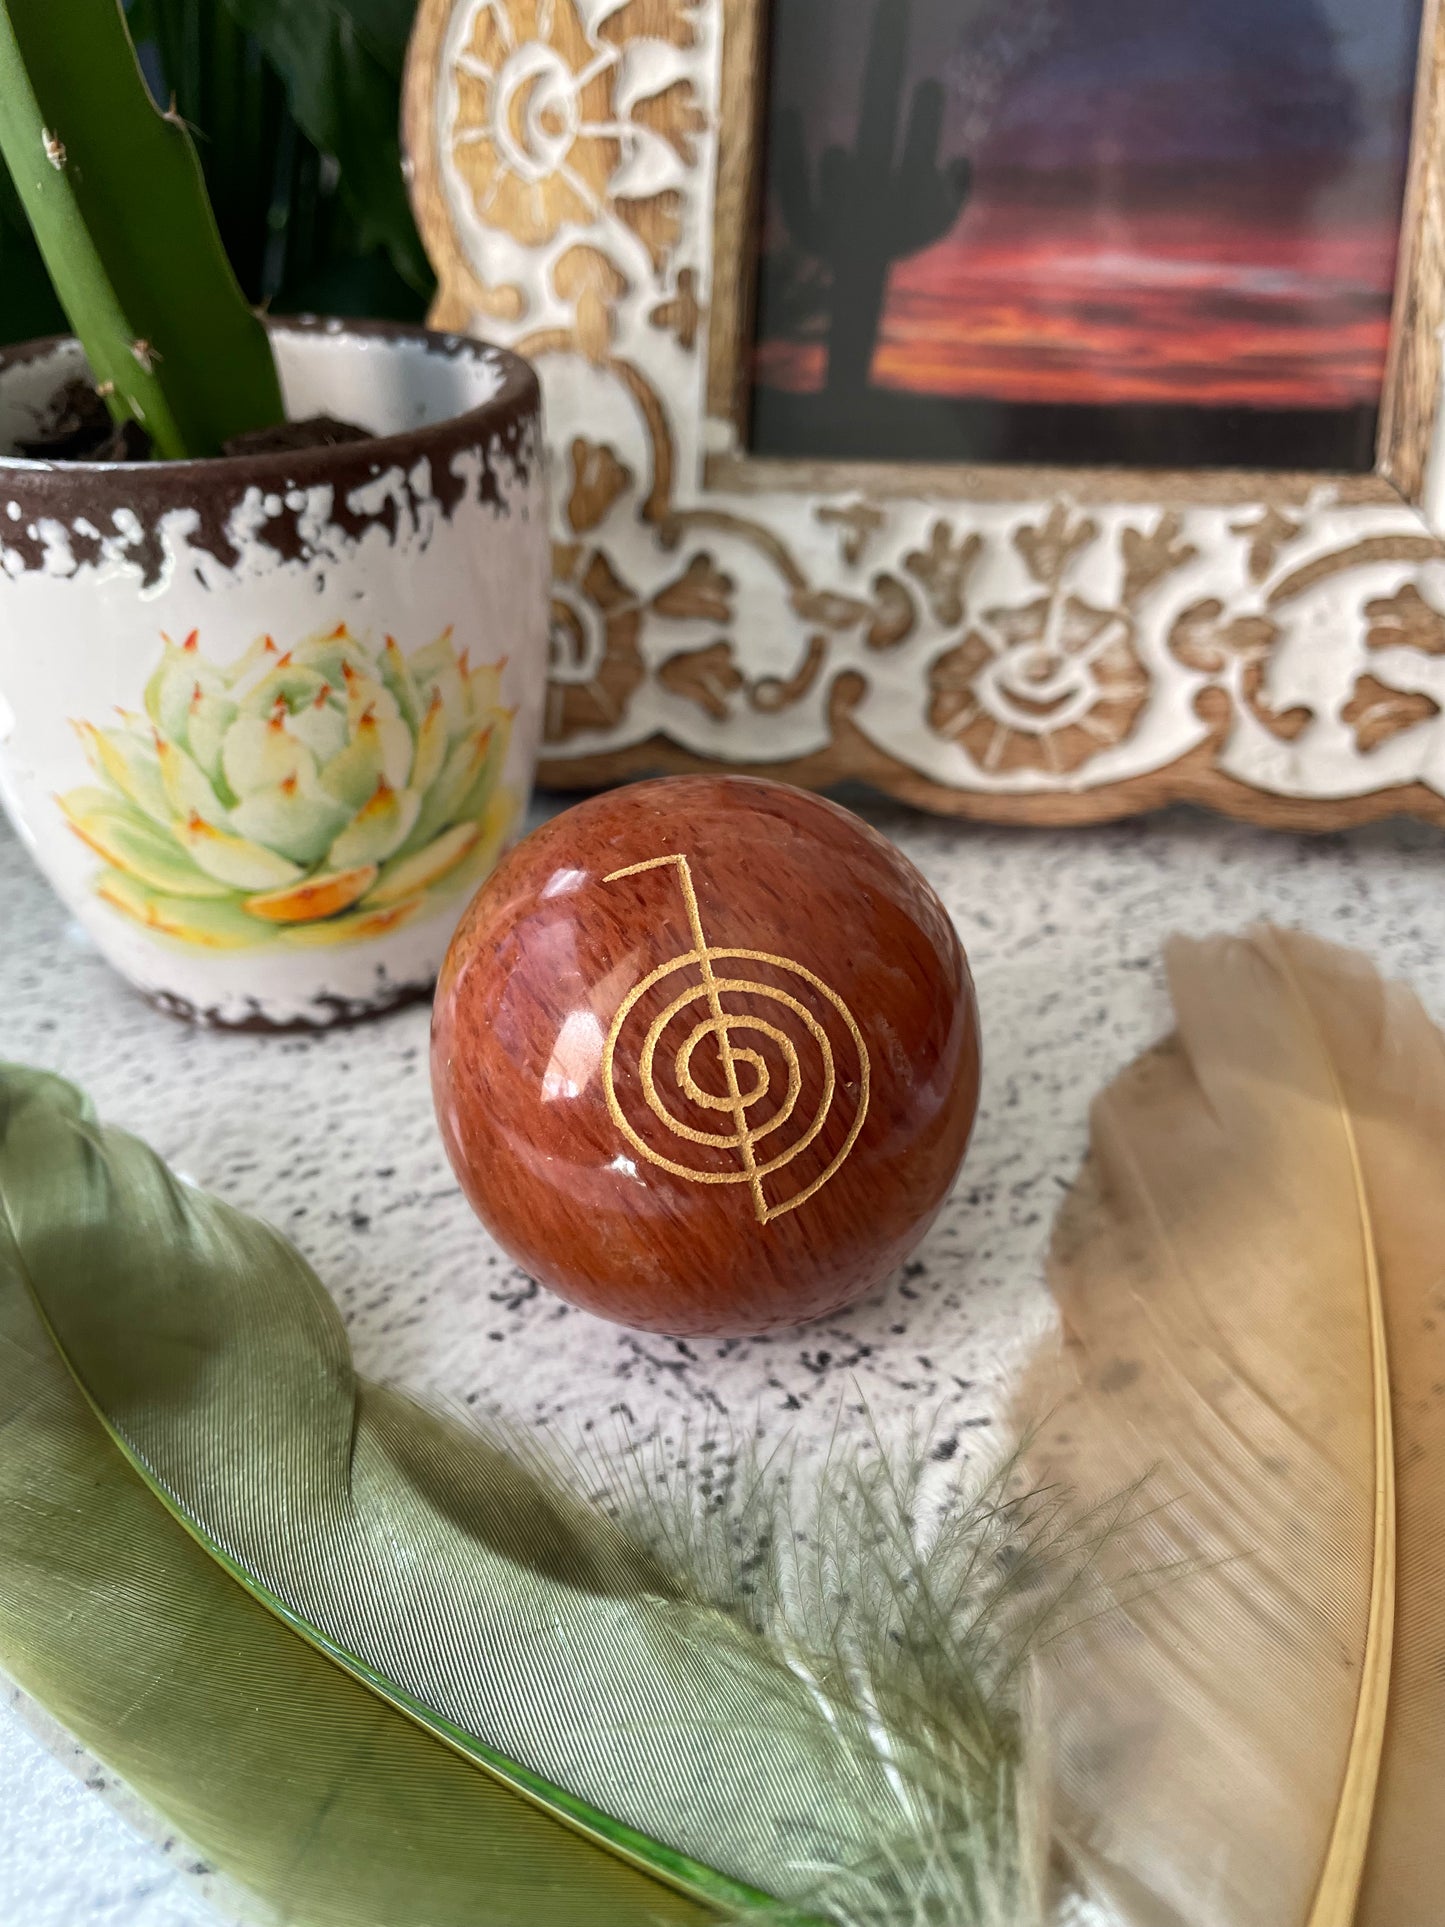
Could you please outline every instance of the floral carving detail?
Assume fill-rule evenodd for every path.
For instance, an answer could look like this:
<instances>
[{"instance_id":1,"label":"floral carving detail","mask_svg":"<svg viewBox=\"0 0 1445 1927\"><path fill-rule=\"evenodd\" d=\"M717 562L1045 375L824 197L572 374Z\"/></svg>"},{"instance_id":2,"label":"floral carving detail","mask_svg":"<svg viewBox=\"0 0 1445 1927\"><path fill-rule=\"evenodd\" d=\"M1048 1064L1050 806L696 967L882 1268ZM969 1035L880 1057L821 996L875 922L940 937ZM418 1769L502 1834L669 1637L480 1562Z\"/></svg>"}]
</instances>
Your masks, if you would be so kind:
<instances>
[{"instance_id":1,"label":"floral carving detail","mask_svg":"<svg viewBox=\"0 0 1445 1927\"><path fill-rule=\"evenodd\" d=\"M736 666L732 644L721 639L702 647L678 652L664 661L658 671L658 681L668 690L693 702L716 721L726 722L731 714L730 699L745 686L746 678Z\"/></svg>"},{"instance_id":2,"label":"floral carving detail","mask_svg":"<svg viewBox=\"0 0 1445 1927\"><path fill-rule=\"evenodd\" d=\"M656 672L658 681L671 692L691 702L718 723L733 720L742 701L761 714L774 715L805 699L818 682L829 659L830 643L826 634L810 634L799 663L790 675L749 676L739 664L734 644L726 638L679 651L664 660ZM902 641L915 627L917 616L911 595L897 579L882 573L873 582L873 603L829 591L801 592L794 597L794 610L807 621L838 632L861 626L868 647L885 650ZM680 578L654 596L652 607L657 614L677 619L715 621L725 626L731 621L734 581L720 572L705 551L694 558Z\"/></svg>"},{"instance_id":3,"label":"floral carving detail","mask_svg":"<svg viewBox=\"0 0 1445 1927\"><path fill-rule=\"evenodd\" d=\"M930 672L930 725L953 740L989 775L1032 771L1055 776L1070 775L1102 751L1115 747L1130 737L1146 708L1150 684L1136 645L1134 604L1139 595L1191 558L1175 517L1164 515L1150 535L1127 528L1119 538L1123 575L1119 608L1100 608L1068 587L1072 567L1098 539L1098 524L1059 503L1042 523L1017 529L1012 541L1029 575L1045 592L1028 603L985 611L968 619L963 641L936 660ZM908 557L905 566L926 582L937 616L963 609L965 579L978 552L975 539L954 545L945 526L936 524L928 552Z\"/></svg>"},{"instance_id":4,"label":"floral carving detail","mask_svg":"<svg viewBox=\"0 0 1445 1927\"><path fill-rule=\"evenodd\" d=\"M1396 647L1410 648L1428 655L1445 655L1445 615L1431 605L1413 584L1406 584L1394 596L1367 602L1364 612L1369 622L1365 646L1373 651Z\"/></svg>"},{"instance_id":5,"label":"floral carving detail","mask_svg":"<svg viewBox=\"0 0 1445 1927\"><path fill-rule=\"evenodd\" d=\"M1276 740L1294 741L1314 719L1313 711L1302 704L1279 710L1270 702L1267 689L1269 660L1282 632L1273 620L1259 613L1227 614L1222 603L1213 597L1188 606L1176 619L1169 636L1168 648L1179 662L1223 683L1237 664L1238 695L1252 715Z\"/></svg>"},{"instance_id":6,"label":"floral carving detail","mask_svg":"<svg viewBox=\"0 0 1445 1927\"><path fill-rule=\"evenodd\" d=\"M815 509L816 520L824 526L836 526L841 530L840 551L844 562L851 567L860 563L873 536L882 530L887 523L884 512L870 503L860 501L842 505L823 503Z\"/></svg>"},{"instance_id":7,"label":"floral carving detail","mask_svg":"<svg viewBox=\"0 0 1445 1927\"><path fill-rule=\"evenodd\" d=\"M1372 754L1397 735L1431 721L1441 714L1441 705L1425 692L1399 690L1368 674L1356 679L1350 700L1341 711L1342 720L1352 728L1357 749L1364 754Z\"/></svg>"},{"instance_id":8,"label":"floral carving detail","mask_svg":"<svg viewBox=\"0 0 1445 1927\"><path fill-rule=\"evenodd\" d=\"M653 618L731 623L733 584L704 552L693 557L680 575L649 598L642 597L619 574L605 553L580 543L554 544L550 679L545 734L548 742L561 742L582 731L609 728L620 722L649 671L640 647L645 625ZM727 675L715 661L668 672L675 656L662 664L657 680L699 700L698 689L706 691L705 708L727 694ZM706 649L681 652L684 660L706 654Z\"/></svg>"},{"instance_id":9,"label":"floral carving detail","mask_svg":"<svg viewBox=\"0 0 1445 1927\"><path fill-rule=\"evenodd\" d=\"M693 558L677 581L658 592L653 605L659 614L681 620L730 621L733 580L717 569L710 554L703 552Z\"/></svg>"},{"instance_id":10,"label":"floral carving detail","mask_svg":"<svg viewBox=\"0 0 1445 1927\"><path fill-rule=\"evenodd\" d=\"M632 40L660 40L682 49L695 44L696 34L692 16L697 0L632 0L611 14L600 29L599 38L614 45L623 45Z\"/></svg>"},{"instance_id":11,"label":"floral carving detail","mask_svg":"<svg viewBox=\"0 0 1445 1927\"><path fill-rule=\"evenodd\" d=\"M692 268L684 268L678 274L676 295L653 306L648 315L650 325L662 332L670 332L685 351L691 353L696 345L702 311L696 295L696 277Z\"/></svg>"},{"instance_id":12,"label":"floral carving detail","mask_svg":"<svg viewBox=\"0 0 1445 1927\"><path fill-rule=\"evenodd\" d=\"M1277 641L1280 633L1276 623L1262 615L1241 614L1227 618L1223 603L1211 597L1188 606L1176 619L1169 637L1170 652L1186 666L1210 675L1221 675L1235 659L1253 659L1268 654Z\"/></svg>"},{"instance_id":13,"label":"floral carving detail","mask_svg":"<svg viewBox=\"0 0 1445 1927\"><path fill-rule=\"evenodd\" d=\"M954 627L963 620L965 591L969 577L982 548L982 537L975 532L957 540L948 524L938 520L933 526L926 549L911 551L904 559L904 568L922 584L935 619L942 624Z\"/></svg>"},{"instance_id":14,"label":"floral carving detail","mask_svg":"<svg viewBox=\"0 0 1445 1927\"><path fill-rule=\"evenodd\" d=\"M553 544L554 577L551 619L550 677L545 728L546 741L558 743L584 730L610 728L621 720L647 673L639 644L645 612L637 593L619 576L601 550L588 551L583 544Z\"/></svg>"},{"instance_id":15,"label":"floral carving detail","mask_svg":"<svg viewBox=\"0 0 1445 1927\"><path fill-rule=\"evenodd\" d=\"M693 167L697 160L697 139L707 128L707 118L699 108L690 81L680 80L660 92L640 101L634 111L635 122L668 142L686 166Z\"/></svg>"},{"instance_id":16,"label":"floral carving detail","mask_svg":"<svg viewBox=\"0 0 1445 1927\"><path fill-rule=\"evenodd\" d=\"M1147 701L1148 680L1134 646L1132 624L1122 611L1099 610L1082 599L1056 590L1026 606L988 611L976 621L963 642L940 658L931 671L930 723L935 730L956 740L980 768L993 774L1027 770L1071 774L1098 753L1128 738Z\"/></svg>"},{"instance_id":17,"label":"floral carving detail","mask_svg":"<svg viewBox=\"0 0 1445 1927\"><path fill-rule=\"evenodd\" d=\"M1091 518L1082 517L1076 522L1071 521L1069 511L1063 503L1056 502L1043 526L1023 526L1014 535L1014 544L1035 582L1052 587L1059 583L1074 560L1094 542L1098 534L1098 526Z\"/></svg>"},{"instance_id":18,"label":"floral carving detail","mask_svg":"<svg viewBox=\"0 0 1445 1927\"><path fill-rule=\"evenodd\" d=\"M610 210L639 236L659 270L680 230L681 187L706 122L687 80L674 80L620 107L618 83L626 45L639 37L661 37L681 47L691 43L692 27L687 9L661 0L627 0L593 33L584 23L576 0L480 0L466 46L455 61L457 110L452 135L453 158L479 220L531 248L544 247L566 227L590 228Z\"/></svg>"},{"instance_id":19,"label":"floral carving detail","mask_svg":"<svg viewBox=\"0 0 1445 1927\"><path fill-rule=\"evenodd\" d=\"M865 642L870 649L884 651L898 646L911 634L916 625L917 613L913 599L906 587L894 576L885 572L875 576L872 584L875 603L874 617L865 634Z\"/></svg>"},{"instance_id":20,"label":"floral carving detail","mask_svg":"<svg viewBox=\"0 0 1445 1927\"><path fill-rule=\"evenodd\" d=\"M567 250L555 264L552 277L558 295L574 307L576 318L576 339L584 354L595 365L601 366L610 355L615 302L628 291L629 284L625 276L606 255L594 248L579 244Z\"/></svg>"},{"instance_id":21,"label":"floral carving detail","mask_svg":"<svg viewBox=\"0 0 1445 1927\"><path fill-rule=\"evenodd\" d=\"M764 714L776 714L801 700L815 685L828 657L828 644L823 637L814 635L809 641L798 669L788 679L770 675L750 680L738 664L733 643L723 638L696 649L680 651L664 661L658 671L658 681L671 691L696 705L717 722L731 722L736 712L734 699L743 696L752 709Z\"/></svg>"},{"instance_id":22,"label":"floral carving detail","mask_svg":"<svg viewBox=\"0 0 1445 1927\"><path fill-rule=\"evenodd\" d=\"M1244 662L1240 679L1240 694L1245 706L1266 731L1280 741L1292 741L1299 737L1314 719L1314 711L1306 705L1295 705L1281 709L1270 701L1268 690L1268 657L1258 656Z\"/></svg>"},{"instance_id":23,"label":"floral carving detail","mask_svg":"<svg viewBox=\"0 0 1445 1927\"><path fill-rule=\"evenodd\" d=\"M801 700L811 689L820 675L828 656L828 644L824 638L815 635L809 639L802 661L793 675L787 679L771 676L759 678L749 688L749 699L753 708L766 714L775 714Z\"/></svg>"},{"instance_id":24,"label":"floral carving detail","mask_svg":"<svg viewBox=\"0 0 1445 1927\"><path fill-rule=\"evenodd\" d=\"M1300 535L1302 522L1269 505L1253 519L1230 523L1230 533L1249 538L1248 567L1251 580L1257 582L1264 580L1271 572L1281 550Z\"/></svg>"},{"instance_id":25,"label":"floral carving detail","mask_svg":"<svg viewBox=\"0 0 1445 1927\"><path fill-rule=\"evenodd\" d=\"M658 682L669 691L693 703L716 721L727 721L732 713L732 698L747 687L747 678L737 666L733 644L724 638L697 647L680 650L664 660L657 671ZM704 552L694 557L678 580L659 591L652 604L658 614L675 620L730 622L734 583L716 567L710 554Z\"/></svg>"},{"instance_id":26,"label":"floral carving detail","mask_svg":"<svg viewBox=\"0 0 1445 1927\"><path fill-rule=\"evenodd\" d=\"M790 606L803 621L841 632L858 626L873 614L867 601L834 590L797 587L790 594Z\"/></svg>"},{"instance_id":27,"label":"floral carving detail","mask_svg":"<svg viewBox=\"0 0 1445 1927\"><path fill-rule=\"evenodd\" d=\"M623 126L615 110L615 56L599 59L571 0L556 0L543 10L532 0L484 0L476 12L469 43L457 62L457 121L453 148L457 170L469 186L478 218L506 230L526 246L544 246L565 223L585 225L599 218L621 159Z\"/></svg>"},{"instance_id":28,"label":"floral carving detail","mask_svg":"<svg viewBox=\"0 0 1445 1927\"><path fill-rule=\"evenodd\" d=\"M602 522L614 504L632 486L632 473L610 446L578 437L573 440L570 451L573 481L566 512L571 529L580 533L590 532Z\"/></svg>"},{"instance_id":29,"label":"floral carving detail","mask_svg":"<svg viewBox=\"0 0 1445 1927\"><path fill-rule=\"evenodd\" d=\"M1122 533L1120 547L1124 566L1123 599L1126 606L1133 607L1141 596L1163 579L1195 558L1198 552L1193 545L1180 540L1181 519L1177 513L1167 512L1160 517L1153 531L1147 535L1133 528L1125 528Z\"/></svg>"}]
</instances>

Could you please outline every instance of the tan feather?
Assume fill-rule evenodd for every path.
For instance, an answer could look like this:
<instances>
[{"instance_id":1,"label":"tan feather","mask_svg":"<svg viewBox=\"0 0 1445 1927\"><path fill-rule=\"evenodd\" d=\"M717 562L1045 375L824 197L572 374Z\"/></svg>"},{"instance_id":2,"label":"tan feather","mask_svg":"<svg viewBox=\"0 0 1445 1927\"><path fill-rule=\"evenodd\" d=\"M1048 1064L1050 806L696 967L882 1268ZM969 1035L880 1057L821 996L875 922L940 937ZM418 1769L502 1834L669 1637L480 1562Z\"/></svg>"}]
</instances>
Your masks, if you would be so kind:
<instances>
[{"instance_id":1,"label":"tan feather","mask_svg":"<svg viewBox=\"0 0 1445 1927\"><path fill-rule=\"evenodd\" d=\"M1028 1470L1072 1484L1086 1500L1152 1474L1160 1499L1126 1549L1160 1577L1075 1634L1055 1678L1063 1827L1082 1878L1129 1927L1424 1927L1437 1919L1439 1835L1445 1812L1445 1496L1438 1454L1445 1441L1445 1046L1417 1003L1349 954L1300 936L1265 929L1245 939L1174 943L1167 958L1178 1032L1127 1070L1094 1105L1090 1161L1061 1213L1050 1270L1065 1341L1037 1361L1020 1391L1020 1412L1050 1411Z\"/></svg>"}]
</instances>

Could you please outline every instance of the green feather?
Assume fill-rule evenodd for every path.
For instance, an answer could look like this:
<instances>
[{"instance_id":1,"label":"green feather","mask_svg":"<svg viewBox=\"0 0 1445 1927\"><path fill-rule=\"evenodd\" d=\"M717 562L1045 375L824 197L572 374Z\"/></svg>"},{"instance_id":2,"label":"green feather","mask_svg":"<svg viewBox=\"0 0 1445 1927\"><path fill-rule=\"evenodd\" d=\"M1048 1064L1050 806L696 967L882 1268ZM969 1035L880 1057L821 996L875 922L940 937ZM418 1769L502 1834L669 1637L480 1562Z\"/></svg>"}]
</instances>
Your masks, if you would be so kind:
<instances>
[{"instance_id":1,"label":"green feather","mask_svg":"<svg viewBox=\"0 0 1445 1927\"><path fill-rule=\"evenodd\" d=\"M359 1680L497 1778L612 1849L695 1894L746 1907L767 1898L647 1831L634 1816L648 1810L685 1826L693 1777L700 1770L717 1790L744 1769L745 1733L715 1716L730 1701L728 1658L690 1652L682 1628L655 1629L650 1573L609 1561L556 1496L484 1440L382 1388L356 1385L340 1320L313 1273L276 1233L181 1183L137 1140L99 1128L75 1093L57 1080L22 1071L8 1075L0 1120L0 1187L18 1268L76 1381L123 1456L203 1548L264 1606ZM673 1680L690 1681L695 1657L707 1678L694 1758L670 1723ZM635 1731L639 1745L617 1752L616 1726Z\"/></svg>"},{"instance_id":2,"label":"green feather","mask_svg":"<svg viewBox=\"0 0 1445 1927\"><path fill-rule=\"evenodd\" d=\"M1023 1927L1044 1917L1048 1839L1031 1745L1030 1655L1087 1591L1094 1552L1122 1510L1074 1521L1058 1494L1009 1495L1003 1473L974 1490L955 1477L925 1530L924 1454L839 1453L815 1488L807 1522L793 1520L787 1467L737 1460L718 1488L634 1458L632 1490L610 1516L579 1493L616 1480L609 1466L561 1467L355 1379L336 1309L301 1257L273 1232L175 1179L143 1145L98 1125L71 1087L37 1073L0 1069L0 1200L12 1264L135 1491L175 1547L186 1530L186 1584L202 1572L277 1643L273 1665L313 1665L432 1761L456 1761L500 1839L519 1840L522 1821L549 1833L537 1856L542 1902L513 1914L482 1883L477 1921L545 1920L553 1865L599 1883L581 1918L606 1920L610 1895L639 1920L698 1918L683 1896L729 1918ZM10 1632L0 1622L0 1662L10 1663ZM651 1898L624 1902L624 1881Z\"/></svg>"},{"instance_id":3,"label":"green feather","mask_svg":"<svg viewBox=\"0 0 1445 1927\"><path fill-rule=\"evenodd\" d=\"M529 1927L635 1927L652 1922L681 1927L712 1917L476 1770L290 1632L210 1559L135 1476L85 1403L40 1323L0 1232L0 1659L6 1671L221 1870L250 1889L276 1919L313 1927L478 1927L483 1920Z\"/></svg>"}]
</instances>

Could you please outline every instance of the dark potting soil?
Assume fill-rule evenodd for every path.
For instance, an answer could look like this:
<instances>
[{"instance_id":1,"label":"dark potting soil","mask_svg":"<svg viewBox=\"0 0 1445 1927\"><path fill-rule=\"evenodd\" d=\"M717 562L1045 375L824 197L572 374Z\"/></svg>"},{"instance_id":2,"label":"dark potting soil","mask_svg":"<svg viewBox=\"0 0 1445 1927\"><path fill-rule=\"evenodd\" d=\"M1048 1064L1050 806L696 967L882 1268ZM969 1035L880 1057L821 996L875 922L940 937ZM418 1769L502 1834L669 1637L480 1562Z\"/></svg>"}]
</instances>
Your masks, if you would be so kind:
<instances>
[{"instance_id":1,"label":"dark potting soil","mask_svg":"<svg viewBox=\"0 0 1445 1927\"><path fill-rule=\"evenodd\" d=\"M76 378L56 395L50 418L40 433L17 441L16 453L25 458L55 462L132 462L150 459L150 437L137 422L115 423L92 384ZM356 425L323 415L243 432L224 443L221 458L252 456L334 446L371 439L371 432Z\"/></svg>"},{"instance_id":2,"label":"dark potting soil","mask_svg":"<svg viewBox=\"0 0 1445 1927\"><path fill-rule=\"evenodd\" d=\"M148 459L151 440L142 427L133 421L119 425L111 418L102 399L90 383L79 379L69 382L52 400L50 415L43 428L33 436L16 440L16 453L25 458L48 461L124 462Z\"/></svg>"},{"instance_id":3,"label":"dark potting soil","mask_svg":"<svg viewBox=\"0 0 1445 1927\"><path fill-rule=\"evenodd\" d=\"M371 432L351 423L324 414L297 421L287 421L265 428L246 431L227 440L223 445L223 457L257 455L333 446L372 439Z\"/></svg>"}]
</instances>

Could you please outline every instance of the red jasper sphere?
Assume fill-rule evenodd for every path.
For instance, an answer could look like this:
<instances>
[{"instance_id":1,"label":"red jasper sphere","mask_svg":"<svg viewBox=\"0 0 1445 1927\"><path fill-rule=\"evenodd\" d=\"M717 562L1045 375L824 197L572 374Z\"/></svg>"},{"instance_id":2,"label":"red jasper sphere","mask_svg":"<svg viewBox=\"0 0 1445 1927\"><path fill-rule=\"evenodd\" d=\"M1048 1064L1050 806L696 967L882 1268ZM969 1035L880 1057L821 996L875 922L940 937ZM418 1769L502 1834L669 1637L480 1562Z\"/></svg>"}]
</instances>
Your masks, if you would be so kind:
<instances>
[{"instance_id":1,"label":"red jasper sphere","mask_svg":"<svg viewBox=\"0 0 1445 1927\"><path fill-rule=\"evenodd\" d=\"M519 1265L565 1299L630 1326L676 1334L744 1334L795 1324L830 1313L882 1282L915 1246L948 1192L963 1157L978 1102L979 1044L973 984L954 926L933 890L893 845L843 808L796 789L740 777L688 777L638 784L595 797L548 822L516 848L480 890L455 935L438 983L432 1026L432 1086L447 1155L476 1213Z\"/></svg>"}]
</instances>

